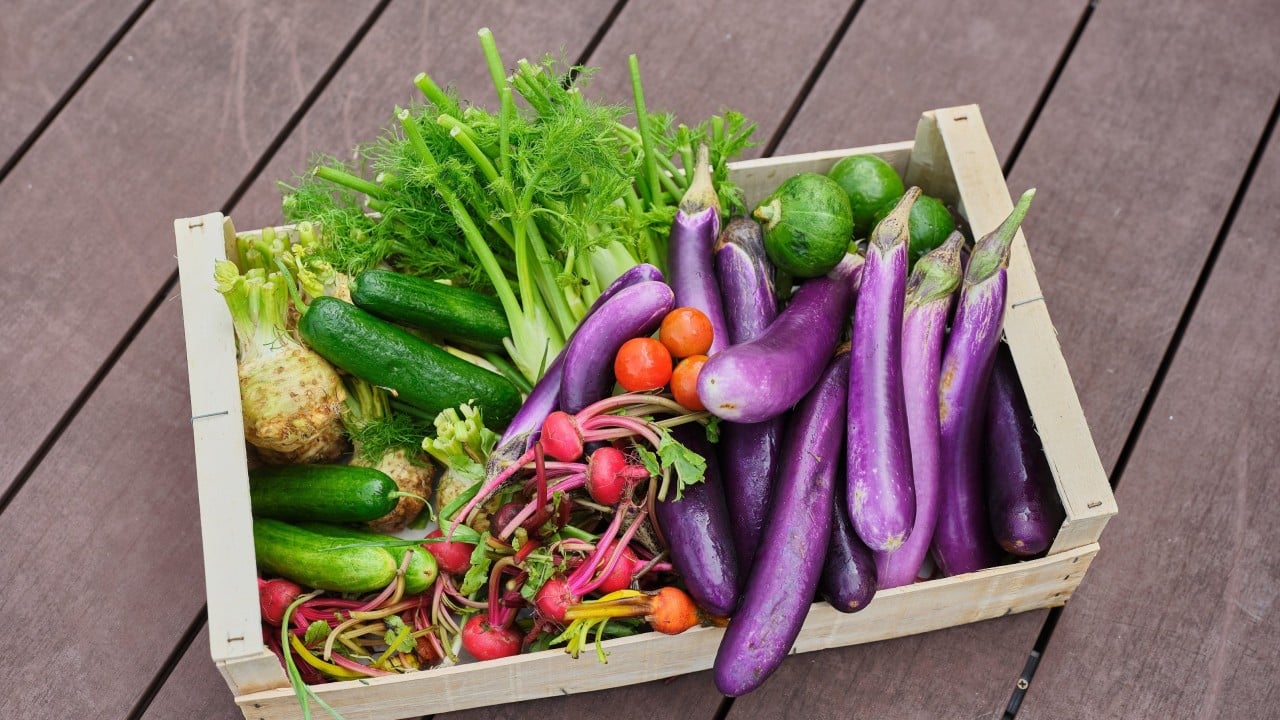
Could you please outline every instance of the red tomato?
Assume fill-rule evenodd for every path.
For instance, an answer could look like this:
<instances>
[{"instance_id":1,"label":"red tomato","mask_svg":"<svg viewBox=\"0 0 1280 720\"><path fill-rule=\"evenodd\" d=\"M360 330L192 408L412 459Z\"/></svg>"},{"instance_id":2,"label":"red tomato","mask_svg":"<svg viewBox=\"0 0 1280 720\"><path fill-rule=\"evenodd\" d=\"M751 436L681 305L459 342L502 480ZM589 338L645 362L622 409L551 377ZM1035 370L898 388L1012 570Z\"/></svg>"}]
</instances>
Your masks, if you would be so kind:
<instances>
[{"instance_id":1,"label":"red tomato","mask_svg":"<svg viewBox=\"0 0 1280 720\"><path fill-rule=\"evenodd\" d=\"M698 377L703 366L708 359L706 355L699 354L688 357L681 361L676 367L671 378L671 387L674 398L679 404L692 411L702 411L706 409L697 393L697 385Z\"/></svg>"},{"instance_id":2,"label":"red tomato","mask_svg":"<svg viewBox=\"0 0 1280 720\"><path fill-rule=\"evenodd\" d=\"M615 376L622 387L629 392L642 392L662 389L672 377L672 356L663 344L651 338L634 338L623 344L616 356L614 366Z\"/></svg>"},{"instance_id":3,"label":"red tomato","mask_svg":"<svg viewBox=\"0 0 1280 720\"><path fill-rule=\"evenodd\" d=\"M690 307L681 307L673 310L664 317L659 332L660 341L667 347L673 357L680 358L706 354L712 345L713 337L713 329L709 318L700 310Z\"/></svg>"}]
</instances>

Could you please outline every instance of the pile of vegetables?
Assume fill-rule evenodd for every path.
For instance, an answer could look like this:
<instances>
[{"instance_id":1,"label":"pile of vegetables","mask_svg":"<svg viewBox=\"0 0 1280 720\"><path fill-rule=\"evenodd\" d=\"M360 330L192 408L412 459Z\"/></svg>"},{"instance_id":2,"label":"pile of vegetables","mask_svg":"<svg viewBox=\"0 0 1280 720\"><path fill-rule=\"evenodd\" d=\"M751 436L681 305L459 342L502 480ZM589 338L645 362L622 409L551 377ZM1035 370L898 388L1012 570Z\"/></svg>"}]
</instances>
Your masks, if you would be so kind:
<instances>
[{"instance_id":1,"label":"pile of vegetables","mask_svg":"<svg viewBox=\"0 0 1280 720\"><path fill-rule=\"evenodd\" d=\"M1000 343L1009 246L1034 193L1025 194L1007 221L968 250L944 206L916 212L928 199L875 156L846 157L827 174L788 177L748 215L724 163L749 145L753 126L731 111L691 127L647 110L634 57L632 127L626 109L590 101L581 90L588 70L520 60L509 75L491 35L481 30L481 46L495 86L497 111L466 104L425 74L414 80L425 97L349 163L320 157L311 173L284 187L284 210L294 229L240 235L234 257L214 268L238 335L246 438L257 460L250 481L265 638L282 661L308 714L312 683L380 676L557 647L577 656L590 646L606 662L603 640L651 629L674 634L701 624L727 627L714 665L717 688L736 697L759 686L788 653L816 596L845 613L865 608L877 590L931 577L969 572L1045 551L1064 517L1010 358Z\"/></svg>"}]
</instances>

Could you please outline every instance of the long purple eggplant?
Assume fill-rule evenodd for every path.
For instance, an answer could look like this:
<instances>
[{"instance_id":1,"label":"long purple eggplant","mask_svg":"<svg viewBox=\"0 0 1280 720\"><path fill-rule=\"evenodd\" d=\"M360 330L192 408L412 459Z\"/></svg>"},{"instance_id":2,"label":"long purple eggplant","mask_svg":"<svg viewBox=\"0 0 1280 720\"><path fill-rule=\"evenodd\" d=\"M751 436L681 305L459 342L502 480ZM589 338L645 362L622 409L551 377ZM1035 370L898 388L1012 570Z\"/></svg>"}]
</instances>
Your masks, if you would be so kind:
<instances>
[{"instance_id":1,"label":"long purple eggplant","mask_svg":"<svg viewBox=\"0 0 1280 720\"><path fill-rule=\"evenodd\" d=\"M714 665L716 687L727 696L740 696L760 686L787 655L801 629L823 572L831 531L834 488L844 434L841 425L848 389L849 355L843 347L827 365L818 383L798 406L783 446L783 472L772 504L755 567L749 579L741 603L721 641Z\"/></svg>"},{"instance_id":2,"label":"long purple eggplant","mask_svg":"<svg viewBox=\"0 0 1280 720\"><path fill-rule=\"evenodd\" d=\"M785 414L759 423L745 424L727 422L722 425L719 446L720 463L741 574L749 575L766 517L769 499L776 476ZM732 218L721 233L716 245L715 266L725 313L729 340L734 345L754 340L762 334L777 317L778 309L773 284L773 269L765 253L762 229L753 219L745 215Z\"/></svg>"},{"instance_id":3,"label":"long purple eggplant","mask_svg":"<svg viewBox=\"0 0 1280 720\"><path fill-rule=\"evenodd\" d=\"M1007 265L1011 243L1033 197L1034 189L1024 194L1009 217L998 228L978 241L968 262L960 299L943 358L939 398L940 428L940 480L939 517L932 545L933 556L943 574L949 576L980 570L998 563L999 553L991 535L982 481L982 437L987 401L987 391L1003 321L1007 291Z\"/></svg>"},{"instance_id":4,"label":"long purple eggplant","mask_svg":"<svg viewBox=\"0 0 1280 720\"><path fill-rule=\"evenodd\" d=\"M910 535L915 519L915 495L906 412L901 351L908 254L908 218L911 207L922 192L913 186L871 233L853 320L850 382L847 421L847 502L850 519L859 536L871 549L883 552L897 550Z\"/></svg>"},{"instance_id":5,"label":"long purple eggplant","mask_svg":"<svg viewBox=\"0 0 1280 720\"><path fill-rule=\"evenodd\" d=\"M953 297L961 278L960 251L963 246L963 236L956 231L943 244L918 261L908 282L903 322L902 363L907 419L916 502L915 521L908 539L897 550L875 554L879 587L888 588L908 585L914 582L930 547L938 515L939 435L938 389L943 342Z\"/></svg>"},{"instance_id":6,"label":"long purple eggplant","mask_svg":"<svg viewBox=\"0 0 1280 720\"><path fill-rule=\"evenodd\" d=\"M1044 450L1034 425L1028 404L1007 345L1000 344L989 386L985 438L985 475L991 527L996 542L1008 552L1025 557L1034 556L1048 549L1066 517Z\"/></svg>"},{"instance_id":7,"label":"long purple eggplant","mask_svg":"<svg viewBox=\"0 0 1280 720\"><path fill-rule=\"evenodd\" d=\"M522 454L531 444L549 414L558 408L560 394L564 356L563 352L556 356L525 400L500 439L498 446L505 448L517 438L522 438L521 445L516 455ZM611 298L622 290L642 282L651 281L662 282L664 278L660 270L654 266L646 263L635 266L624 272L599 295L586 312L580 324L589 318ZM567 343L572 343L576 330Z\"/></svg>"},{"instance_id":8,"label":"long purple eggplant","mask_svg":"<svg viewBox=\"0 0 1280 720\"><path fill-rule=\"evenodd\" d=\"M807 280L795 293L790 303L762 335L752 341L731 347L709 358L699 374L698 393L706 408L718 417L737 423L758 423L780 415L806 395L818 380L848 318L863 261L860 256L849 254L826 276Z\"/></svg>"},{"instance_id":9,"label":"long purple eggplant","mask_svg":"<svg viewBox=\"0 0 1280 720\"><path fill-rule=\"evenodd\" d=\"M669 237L668 269L677 307L693 307L703 312L711 323L713 335L709 356L729 347L724 312L713 266L714 245L720 230L720 212L718 196L712 183L708 148L700 144L692 182L678 206Z\"/></svg>"},{"instance_id":10,"label":"long purple eggplant","mask_svg":"<svg viewBox=\"0 0 1280 720\"><path fill-rule=\"evenodd\" d=\"M680 500L667 499L656 502L655 515L670 551L672 564L684 581L690 594L699 606L714 616L727 616L733 613L738 601L740 579L720 474L713 446L707 441L704 428L698 423L676 426L671 431L673 437L688 448L706 459L704 481L685 488Z\"/></svg>"},{"instance_id":11,"label":"long purple eggplant","mask_svg":"<svg viewBox=\"0 0 1280 720\"><path fill-rule=\"evenodd\" d=\"M618 350L627 340L652 334L659 326L663 317L673 308L674 298L671 288L662 282L646 281L624 288L602 305L598 311L579 324L572 340L563 351L564 360L560 396L560 408L572 415L608 395L614 386L613 362Z\"/></svg>"}]
</instances>

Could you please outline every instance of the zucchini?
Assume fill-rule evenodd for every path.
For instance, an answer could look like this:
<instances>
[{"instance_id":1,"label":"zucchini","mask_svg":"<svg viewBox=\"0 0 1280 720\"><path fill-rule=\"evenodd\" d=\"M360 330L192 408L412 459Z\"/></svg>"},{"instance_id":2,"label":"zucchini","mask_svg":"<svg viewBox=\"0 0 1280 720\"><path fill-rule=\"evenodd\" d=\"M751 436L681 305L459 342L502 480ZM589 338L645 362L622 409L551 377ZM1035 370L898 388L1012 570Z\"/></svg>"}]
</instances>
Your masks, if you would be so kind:
<instances>
[{"instance_id":1,"label":"zucchini","mask_svg":"<svg viewBox=\"0 0 1280 720\"><path fill-rule=\"evenodd\" d=\"M394 578L398 567L391 553L380 547L351 547L350 539L327 537L274 519L254 518L253 523L255 554L258 567L263 574L283 577L308 587L350 593L368 592L385 588Z\"/></svg>"},{"instance_id":2,"label":"zucchini","mask_svg":"<svg viewBox=\"0 0 1280 720\"><path fill-rule=\"evenodd\" d=\"M494 297L470 290L387 270L369 270L356 277L351 294L352 300L357 306L383 319L427 331L436 336L480 350L503 350L503 339L511 336L510 327L501 303Z\"/></svg>"},{"instance_id":3,"label":"zucchini","mask_svg":"<svg viewBox=\"0 0 1280 720\"><path fill-rule=\"evenodd\" d=\"M434 556L423 547L391 546L382 548L388 551L395 560L397 569L403 563L405 554L413 551L405 572L405 593L416 595L428 590L437 576L437 566ZM357 528L319 523L300 523L298 527L316 534L358 542L377 543L400 540L395 537Z\"/></svg>"},{"instance_id":4,"label":"zucchini","mask_svg":"<svg viewBox=\"0 0 1280 720\"><path fill-rule=\"evenodd\" d=\"M303 340L320 355L338 367L374 385L390 389L395 398L432 416L468 402L482 410L485 424L495 431L502 431L520 407L521 397L517 388L502 376L462 360L392 324L379 319L352 304L336 298L326 296L315 299L297 324Z\"/></svg>"},{"instance_id":5,"label":"zucchini","mask_svg":"<svg viewBox=\"0 0 1280 720\"><path fill-rule=\"evenodd\" d=\"M339 523L373 521L393 511L401 495L395 482L386 474L373 468L345 465L313 465L264 466L256 468L249 473L251 506L254 516L290 521L305 521Z\"/></svg>"}]
</instances>

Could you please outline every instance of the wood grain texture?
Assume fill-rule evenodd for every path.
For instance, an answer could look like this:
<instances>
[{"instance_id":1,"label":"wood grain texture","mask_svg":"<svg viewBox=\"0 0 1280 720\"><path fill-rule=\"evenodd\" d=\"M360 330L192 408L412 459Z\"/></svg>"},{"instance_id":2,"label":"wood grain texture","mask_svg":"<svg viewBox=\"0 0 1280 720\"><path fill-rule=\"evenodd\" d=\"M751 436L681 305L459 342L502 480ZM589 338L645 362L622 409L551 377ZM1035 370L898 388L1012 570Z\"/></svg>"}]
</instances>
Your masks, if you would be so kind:
<instances>
[{"instance_id":1,"label":"wood grain texture","mask_svg":"<svg viewBox=\"0 0 1280 720\"><path fill-rule=\"evenodd\" d=\"M911 137L921 112L929 109L968 104L980 104L995 148L1004 159L1029 117L1087 2L1073 0L1028 3L1017 0L979 0L906 2L867 0L777 149L779 155L861 145Z\"/></svg>"},{"instance_id":2,"label":"wood grain texture","mask_svg":"<svg viewBox=\"0 0 1280 720\"><path fill-rule=\"evenodd\" d=\"M1263 0L1209 6L1194 2L1100 2L1011 174L1010 187L1040 187L1026 225L1041 285L1105 468L1113 467L1280 89L1280 5Z\"/></svg>"},{"instance_id":3,"label":"wood grain texture","mask_svg":"<svg viewBox=\"0 0 1280 720\"><path fill-rule=\"evenodd\" d=\"M142 720L171 720L175 718L198 718L202 720L242 720L244 715L230 699L227 686L208 656L209 640L207 627L199 632L191 647L201 652L187 652L178 663L164 685L143 714Z\"/></svg>"},{"instance_id":4,"label":"wood grain texture","mask_svg":"<svg viewBox=\"0 0 1280 720\"><path fill-rule=\"evenodd\" d=\"M308 169L308 159L317 152L347 158L356 144L374 140L382 128L392 123L394 107L422 101L422 95L413 84L414 75L423 70L441 85L454 85L460 96L492 109L497 101L476 34L481 27L489 27L509 68L520 58L538 58L548 52L564 55L573 63L611 9L608 2L561 2L541 0L513 4L499 0L460 3L401 0L394 2L233 211L237 227L256 228L281 222L280 197L275 181L291 179Z\"/></svg>"},{"instance_id":5,"label":"wood grain texture","mask_svg":"<svg viewBox=\"0 0 1280 720\"><path fill-rule=\"evenodd\" d=\"M174 265L169 229L174 218L196 215L222 205L373 6L373 0L259 3L248 0L181 0L151 8L52 124L0 188L0 215L5 221L5 242L0 243L0 300L9 309L0 320L0 335L16 341L0 343L0 493L5 489L169 275Z\"/></svg>"},{"instance_id":6,"label":"wood grain texture","mask_svg":"<svg viewBox=\"0 0 1280 720\"><path fill-rule=\"evenodd\" d=\"M0 24L0 165L4 165L40 122L48 114L119 28L142 2L138 0L45 0L40 2L6 3L2 10L4 19Z\"/></svg>"},{"instance_id":7,"label":"wood grain texture","mask_svg":"<svg viewBox=\"0 0 1280 720\"><path fill-rule=\"evenodd\" d=\"M1198 304L1118 489L1120 504L1137 511L1123 513L1106 533L1109 546L1059 623L1018 718L1105 717L1196 718L1219 717L1275 717L1280 694L1275 678L1280 662L1280 627L1275 606L1280 592L1280 529L1275 522L1275 509L1280 506L1280 483L1276 482L1280 448L1275 428L1280 421L1280 324L1257 320L1280 302L1280 287L1275 283L1277 219L1280 215L1280 138L1270 144Z\"/></svg>"},{"instance_id":8,"label":"wood grain texture","mask_svg":"<svg viewBox=\"0 0 1280 720\"><path fill-rule=\"evenodd\" d=\"M589 61L600 68L590 87L593 95L629 105L633 104L627 60L632 53L638 56L648 110L673 112L680 121L697 122L728 107L741 112L759 125L755 138L761 144L743 155L756 158L782 122L802 83L813 69L851 4L850 0L818 0L781 6L767 0L699 0L695 1L629 2ZM909 132L900 137L874 139L862 145L910 138Z\"/></svg>"}]
</instances>

